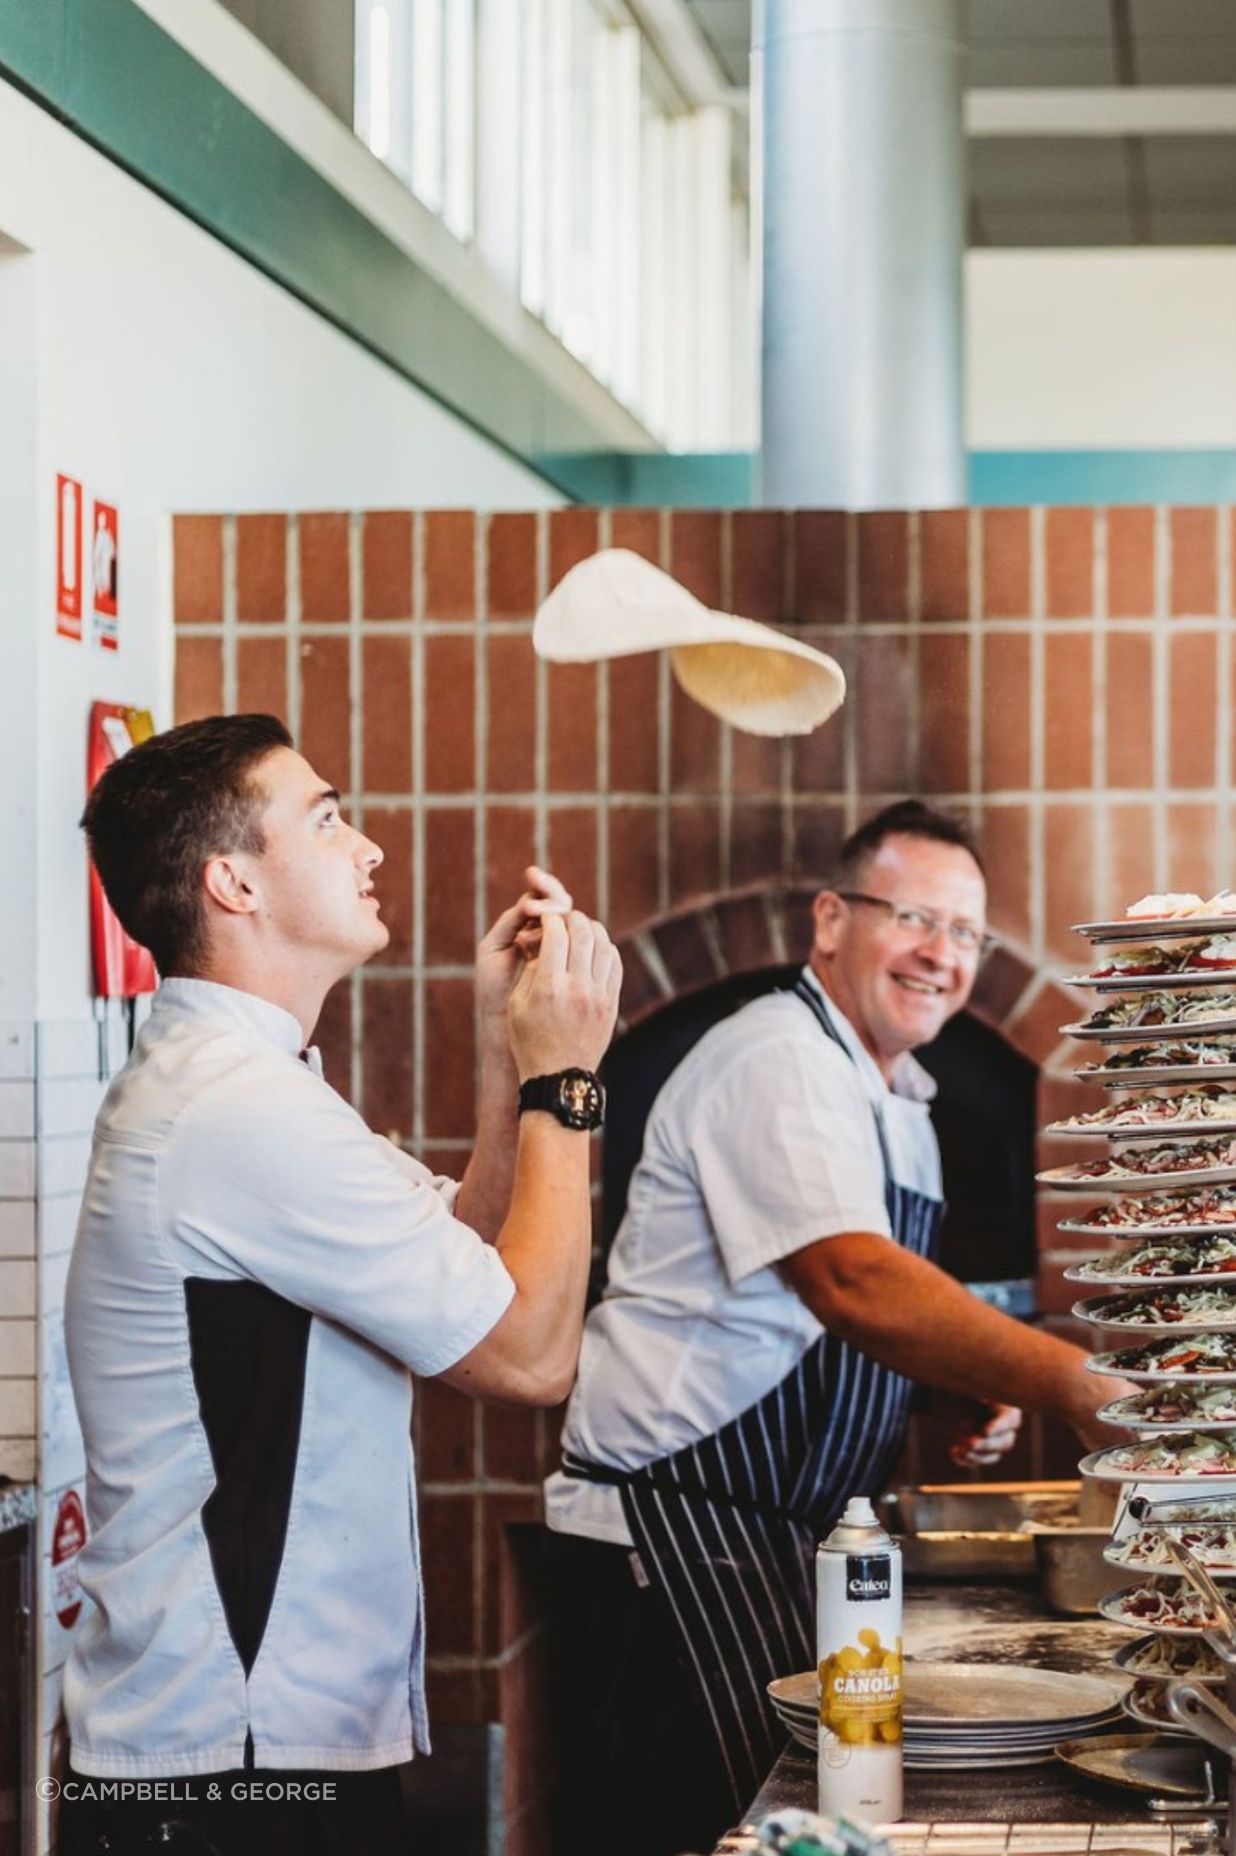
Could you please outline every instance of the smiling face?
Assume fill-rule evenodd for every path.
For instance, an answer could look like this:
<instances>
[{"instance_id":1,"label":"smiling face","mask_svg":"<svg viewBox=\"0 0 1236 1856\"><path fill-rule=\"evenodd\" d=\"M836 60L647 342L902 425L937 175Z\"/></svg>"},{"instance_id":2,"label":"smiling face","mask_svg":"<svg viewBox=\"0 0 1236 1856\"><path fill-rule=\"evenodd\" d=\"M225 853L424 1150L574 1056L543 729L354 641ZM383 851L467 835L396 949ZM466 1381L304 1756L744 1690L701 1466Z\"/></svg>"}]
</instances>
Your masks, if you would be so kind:
<instances>
[{"instance_id":1,"label":"smiling face","mask_svg":"<svg viewBox=\"0 0 1236 1856\"><path fill-rule=\"evenodd\" d=\"M978 954L958 948L942 925L932 936L905 931L884 908L845 902L833 891L823 891L816 899L812 966L887 1076L901 1053L929 1042L969 998L978 965ZM893 834L862 864L849 887L896 904L914 904L949 921L964 921L981 930L986 920L986 885L975 859L963 847L905 834Z\"/></svg>"},{"instance_id":2,"label":"smiling face","mask_svg":"<svg viewBox=\"0 0 1236 1856\"><path fill-rule=\"evenodd\" d=\"M390 932L381 920L372 876L384 856L379 847L343 820L338 795L294 749L278 748L260 762L254 777L268 798L259 820L266 847L260 854L245 857L247 882L258 899L258 921L266 947L313 968L329 981L346 974L386 946Z\"/></svg>"}]
</instances>

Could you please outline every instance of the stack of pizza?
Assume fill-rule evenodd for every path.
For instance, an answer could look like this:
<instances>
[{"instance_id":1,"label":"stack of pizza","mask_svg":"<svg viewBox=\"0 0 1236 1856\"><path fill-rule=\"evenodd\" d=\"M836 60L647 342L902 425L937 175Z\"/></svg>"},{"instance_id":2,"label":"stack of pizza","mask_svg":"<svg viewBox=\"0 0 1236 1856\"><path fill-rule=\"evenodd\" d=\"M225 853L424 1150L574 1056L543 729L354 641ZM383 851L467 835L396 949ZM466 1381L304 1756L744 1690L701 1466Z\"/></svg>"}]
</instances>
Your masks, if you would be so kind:
<instances>
[{"instance_id":1,"label":"stack of pizza","mask_svg":"<svg viewBox=\"0 0 1236 1856\"><path fill-rule=\"evenodd\" d=\"M1236 894L1226 891L1210 899L1178 895L1146 897L1118 921L1081 925L1093 948L1091 970L1070 982L1099 994L1092 1014L1065 1033L1106 1049L1077 1073L1111 1091L1107 1104L1051 1124L1047 1133L1093 1144L1094 1154L1038 1175L1046 1188L1105 1196L1097 1208L1061 1221L1060 1231L1106 1243L1107 1247L1065 1273L1086 1291L1072 1312L1102 1332L1089 1367L1137 1386L1104 1406L1099 1415L1124 1435L1082 1460L1083 1476L1137 1487L1154 1502L1148 1525L1121 1520L1105 1557L1137 1582L1101 1602L1103 1615L1143 1634L1117 1660L1136 1679L1125 1706L1142 1725L1175 1727L1165 1703L1166 1683L1177 1675L1218 1683L1222 1667L1205 1642L1206 1605L1179 1574L1167 1543L1173 1535L1189 1546L1216 1579L1236 1579Z\"/></svg>"}]
</instances>

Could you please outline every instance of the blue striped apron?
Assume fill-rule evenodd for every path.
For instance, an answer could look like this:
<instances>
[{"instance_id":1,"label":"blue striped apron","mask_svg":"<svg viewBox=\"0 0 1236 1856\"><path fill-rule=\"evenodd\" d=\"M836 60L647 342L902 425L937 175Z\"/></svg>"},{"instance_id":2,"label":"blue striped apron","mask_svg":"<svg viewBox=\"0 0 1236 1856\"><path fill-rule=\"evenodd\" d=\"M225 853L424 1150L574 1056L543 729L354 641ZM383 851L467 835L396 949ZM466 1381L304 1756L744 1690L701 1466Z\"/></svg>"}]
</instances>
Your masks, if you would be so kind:
<instances>
[{"instance_id":1,"label":"blue striped apron","mask_svg":"<svg viewBox=\"0 0 1236 1856\"><path fill-rule=\"evenodd\" d=\"M814 1553L851 1494L880 1492L902 1446L911 1382L825 1331L811 1344L785 1379L714 1434L631 1472L566 1460L567 1474L617 1485L635 1548L671 1619L702 1693L730 1779L736 1813L753 1798L785 1739L764 1691L769 1679L814 1666ZM919 1256L931 1256L943 1211L942 1202L895 1182L881 1111L872 1105L885 1175L886 1204L895 1241ZM801 977L794 990L816 1017L824 1033L851 1057L819 995Z\"/></svg>"}]
</instances>

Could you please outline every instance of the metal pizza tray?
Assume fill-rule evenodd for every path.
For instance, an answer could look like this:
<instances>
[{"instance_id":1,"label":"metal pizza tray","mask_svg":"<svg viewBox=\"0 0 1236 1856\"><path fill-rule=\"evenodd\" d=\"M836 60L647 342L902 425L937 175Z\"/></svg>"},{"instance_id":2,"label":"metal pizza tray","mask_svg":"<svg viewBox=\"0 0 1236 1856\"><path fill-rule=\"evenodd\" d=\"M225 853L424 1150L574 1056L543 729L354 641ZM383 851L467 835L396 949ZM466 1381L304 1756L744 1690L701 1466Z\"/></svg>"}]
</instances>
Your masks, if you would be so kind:
<instances>
[{"instance_id":1,"label":"metal pizza tray","mask_svg":"<svg viewBox=\"0 0 1236 1856\"><path fill-rule=\"evenodd\" d=\"M1184 938L1236 932L1236 915L1183 916L1132 918L1127 916L1114 920L1072 925L1072 930L1097 944L1109 942L1142 942L1153 943L1172 938Z\"/></svg>"}]
</instances>

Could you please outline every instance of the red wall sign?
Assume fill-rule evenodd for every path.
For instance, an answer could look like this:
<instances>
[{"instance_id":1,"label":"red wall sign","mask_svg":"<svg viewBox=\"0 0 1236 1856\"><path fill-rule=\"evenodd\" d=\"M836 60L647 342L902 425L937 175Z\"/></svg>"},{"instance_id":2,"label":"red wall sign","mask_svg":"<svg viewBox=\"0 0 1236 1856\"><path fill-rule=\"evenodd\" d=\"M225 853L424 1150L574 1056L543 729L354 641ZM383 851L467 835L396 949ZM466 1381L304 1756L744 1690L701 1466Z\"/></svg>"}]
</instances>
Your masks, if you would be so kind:
<instances>
[{"instance_id":1,"label":"red wall sign","mask_svg":"<svg viewBox=\"0 0 1236 1856\"><path fill-rule=\"evenodd\" d=\"M118 512L116 507L95 500L93 507L91 554L92 561L93 603L95 640L104 648L114 650L118 649Z\"/></svg>"},{"instance_id":2,"label":"red wall sign","mask_svg":"<svg viewBox=\"0 0 1236 1856\"><path fill-rule=\"evenodd\" d=\"M157 978L151 954L128 936L109 905L93 861L89 867L91 930L95 994L100 997L131 997L156 990ZM91 708L86 785L88 793L106 768L154 731L150 713L98 701Z\"/></svg>"},{"instance_id":3,"label":"red wall sign","mask_svg":"<svg viewBox=\"0 0 1236 1856\"><path fill-rule=\"evenodd\" d=\"M80 641L82 634L82 487L76 480L57 474L56 524L57 630L62 635Z\"/></svg>"},{"instance_id":4,"label":"red wall sign","mask_svg":"<svg viewBox=\"0 0 1236 1856\"><path fill-rule=\"evenodd\" d=\"M57 1620L64 1629L71 1629L80 1615L82 1603L78 1571L78 1557L87 1540L87 1527L82 1503L76 1491L70 1489L63 1495L58 1508L52 1536L51 1559L53 1574L52 1604Z\"/></svg>"}]
</instances>

